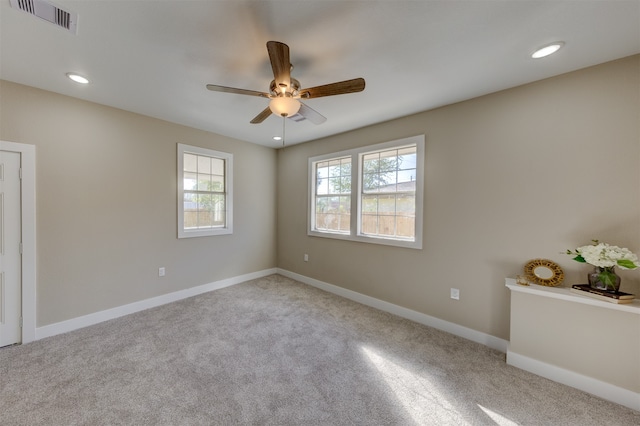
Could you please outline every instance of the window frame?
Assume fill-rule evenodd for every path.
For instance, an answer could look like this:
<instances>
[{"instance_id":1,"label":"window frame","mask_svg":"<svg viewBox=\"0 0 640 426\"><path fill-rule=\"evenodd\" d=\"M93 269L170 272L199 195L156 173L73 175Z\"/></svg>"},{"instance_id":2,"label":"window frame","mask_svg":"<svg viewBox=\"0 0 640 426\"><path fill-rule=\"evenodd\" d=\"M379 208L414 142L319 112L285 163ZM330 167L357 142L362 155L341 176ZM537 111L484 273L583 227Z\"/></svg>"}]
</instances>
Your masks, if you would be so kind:
<instances>
[{"instance_id":1,"label":"window frame","mask_svg":"<svg viewBox=\"0 0 640 426\"><path fill-rule=\"evenodd\" d=\"M351 168L351 176L350 191L348 195L350 199L350 212L353 211L353 159L351 155L342 155L336 156L330 155L326 158L315 161L309 166L314 170L310 170L310 172L313 176L313 181L314 199L310 201L313 203L313 208L311 212L311 220L310 224L316 224L316 202L319 194L316 194L317 186L316 164L329 161L341 161L346 158L350 158ZM337 236L349 236L350 231L347 232L339 230L321 230L316 232L327 233ZM344 197L346 193L329 194L322 194L322 198L339 197ZM350 229L352 225L350 220Z\"/></svg>"},{"instance_id":2,"label":"window frame","mask_svg":"<svg viewBox=\"0 0 640 426\"><path fill-rule=\"evenodd\" d=\"M307 235L311 236L369 243L416 249L422 249L424 205L424 155L425 149L424 134L400 139L312 157L308 158L308 216ZM408 239L375 235L362 234L362 192L363 182L361 178L363 158L365 154L400 148L409 146L416 146L416 177L415 200L415 235L413 239ZM351 204L350 231L347 233L343 231L320 231L315 228L316 201L317 197L316 188L315 164L325 161L338 159L351 156Z\"/></svg>"},{"instance_id":3,"label":"window frame","mask_svg":"<svg viewBox=\"0 0 640 426\"><path fill-rule=\"evenodd\" d=\"M233 234L233 154L179 143L177 147L177 206L178 216L177 220L178 238L185 238ZM201 229L189 229L184 227L184 154L190 154L204 156L224 160L224 172L225 220L225 225Z\"/></svg>"}]
</instances>

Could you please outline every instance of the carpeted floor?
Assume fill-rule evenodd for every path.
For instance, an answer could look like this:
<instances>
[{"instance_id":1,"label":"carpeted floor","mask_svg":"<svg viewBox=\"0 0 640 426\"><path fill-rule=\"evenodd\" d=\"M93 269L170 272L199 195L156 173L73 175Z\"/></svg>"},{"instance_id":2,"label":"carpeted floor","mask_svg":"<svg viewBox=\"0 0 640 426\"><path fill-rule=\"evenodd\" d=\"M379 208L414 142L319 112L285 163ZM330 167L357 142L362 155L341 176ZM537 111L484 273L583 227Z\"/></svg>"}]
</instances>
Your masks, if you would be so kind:
<instances>
[{"instance_id":1,"label":"carpeted floor","mask_svg":"<svg viewBox=\"0 0 640 426\"><path fill-rule=\"evenodd\" d=\"M30 344L0 349L0 425L497 425L640 425L640 413L506 365L503 354L476 343L378 311L275 274Z\"/></svg>"}]
</instances>

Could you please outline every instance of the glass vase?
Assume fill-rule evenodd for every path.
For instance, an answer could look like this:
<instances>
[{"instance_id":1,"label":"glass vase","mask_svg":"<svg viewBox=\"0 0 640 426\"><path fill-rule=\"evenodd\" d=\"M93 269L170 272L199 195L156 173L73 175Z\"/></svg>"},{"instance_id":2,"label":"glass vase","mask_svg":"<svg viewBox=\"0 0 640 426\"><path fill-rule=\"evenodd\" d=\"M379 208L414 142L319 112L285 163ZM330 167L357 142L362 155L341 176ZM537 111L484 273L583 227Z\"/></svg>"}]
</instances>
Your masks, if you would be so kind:
<instances>
[{"instance_id":1,"label":"glass vase","mask_svg":"<svg viewBox=\"0 0 640 426\"><path fill-rule=\"evenodd\" d=\"M600 267L595 267L593 272L588 274L588 281L591 288L611 292L615 292L619 291L621 281L621 277L616 274L615 267L602 268Z\"/></svg>"}]
</instances>

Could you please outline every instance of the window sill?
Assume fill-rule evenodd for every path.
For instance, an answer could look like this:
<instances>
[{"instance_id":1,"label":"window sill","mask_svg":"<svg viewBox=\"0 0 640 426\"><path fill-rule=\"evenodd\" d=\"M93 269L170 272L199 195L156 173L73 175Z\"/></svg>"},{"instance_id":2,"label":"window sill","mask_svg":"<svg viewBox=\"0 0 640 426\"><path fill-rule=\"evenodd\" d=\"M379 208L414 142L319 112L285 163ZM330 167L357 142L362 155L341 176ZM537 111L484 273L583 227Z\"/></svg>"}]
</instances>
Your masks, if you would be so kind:
<instances>
[{"instance_id":1,"label":"window sill","mask_svg":"<svg viewBox=\"0 0 640 426\"><path fill-rule=\"evenodd\" d=\"M308 236L316 237L340 240L344 240L364 243L390 246L413 249L422 249L422 245L421 241L398 240L387 238L360 236L345 234L326 232L308 231Z\"/></svg>"}]
</instances>

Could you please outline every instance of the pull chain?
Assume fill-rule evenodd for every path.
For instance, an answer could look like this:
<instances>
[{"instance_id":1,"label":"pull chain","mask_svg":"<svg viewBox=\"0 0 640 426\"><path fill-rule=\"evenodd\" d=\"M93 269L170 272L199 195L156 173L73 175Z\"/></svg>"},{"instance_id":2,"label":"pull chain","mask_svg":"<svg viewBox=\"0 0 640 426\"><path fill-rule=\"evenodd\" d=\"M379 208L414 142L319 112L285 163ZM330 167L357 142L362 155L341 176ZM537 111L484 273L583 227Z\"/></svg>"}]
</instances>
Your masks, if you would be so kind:
<instances>
[{"instance_id":1,"label":"pull chain","mask_svg":"<svg viewBox=\"0 0 640 426\"><path fill-rule=\"evenodd\" d=\"M285 146L285 125L286 115L284 114L282 114L282 119L283 117L282 124L282 143L283 149Z\"/></svg>"}]
</instances>

